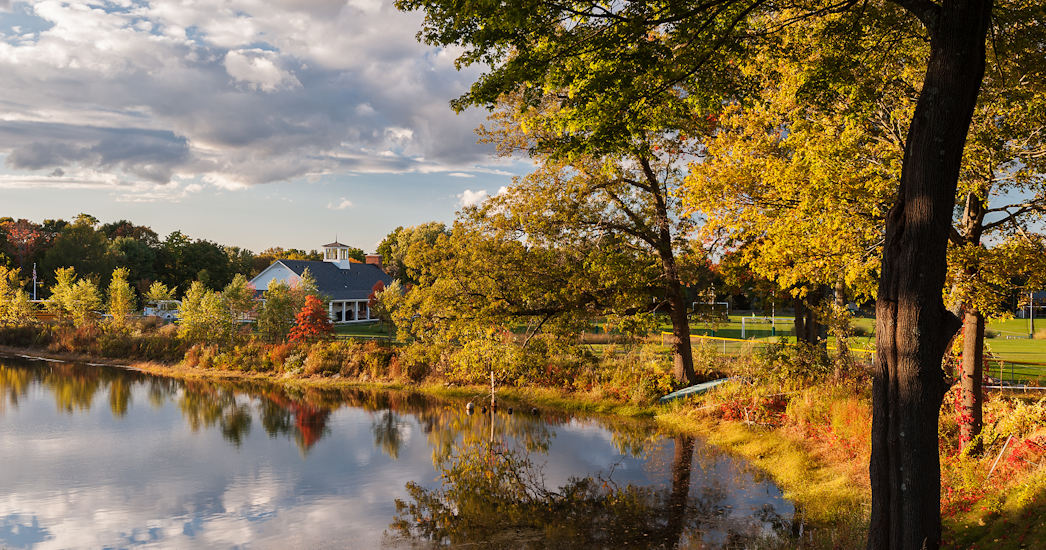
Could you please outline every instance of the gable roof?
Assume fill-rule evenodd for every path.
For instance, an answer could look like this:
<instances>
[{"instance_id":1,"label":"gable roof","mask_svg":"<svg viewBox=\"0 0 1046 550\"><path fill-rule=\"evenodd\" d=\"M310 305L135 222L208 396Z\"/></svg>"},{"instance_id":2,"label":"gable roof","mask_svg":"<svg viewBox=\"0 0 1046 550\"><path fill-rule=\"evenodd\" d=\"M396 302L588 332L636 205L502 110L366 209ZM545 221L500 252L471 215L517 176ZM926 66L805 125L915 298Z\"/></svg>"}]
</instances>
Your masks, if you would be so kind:
<instances>
[{"instance_id":1,"label":"gable roof","mask_svg":"<svg viewBox=\"0 0 1046 550\"><path fill-rule=\"evenodd\" d=\"M364 300L368 298L376 282L381 281L387 286L392 282L392 278L380 268L374 264L353 263L350 269L339 269L334 263L322 261L280 260L273 263L280 263L300 277L307 268L315 279L320 293L335 301L340 300Z\"/></svg>"},{"instance_id":2,"label":"gable roof","mask_svg":"<svg viewBox=\"0 0 1046 550\"><path fill-rule=\"evenodd\" d=\"M349 248L348 246L337 241L333 242L322 246L324 247L322 248Z\"/></svg>"}]
</instances>

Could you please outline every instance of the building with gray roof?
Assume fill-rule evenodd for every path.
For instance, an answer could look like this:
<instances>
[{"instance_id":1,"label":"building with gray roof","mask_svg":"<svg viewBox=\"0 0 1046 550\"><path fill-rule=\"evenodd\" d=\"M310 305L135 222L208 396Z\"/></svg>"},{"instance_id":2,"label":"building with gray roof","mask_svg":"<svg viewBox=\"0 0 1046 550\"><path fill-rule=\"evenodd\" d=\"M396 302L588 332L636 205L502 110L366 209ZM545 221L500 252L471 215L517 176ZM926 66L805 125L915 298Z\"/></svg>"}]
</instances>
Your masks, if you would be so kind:
<instances>
[{"instance_id":1,"label":"building with gray roof","mask_svg":"<svg viewBox=\"0 0 1046 550\"><path fill-rule=\"evenodd\" d=\"M368 255L364 264L348 257L349 246L334 241L324 246L324 257L323 261L277 260L250 281L259 294L264 291L272 280L279 280L291 285L295 285L307 268L315 280L320 293L330 300L328 310L332 322L339 323L365 322L374 320L368 304L370 296L379 282L387 286L393 279L382 269L380 255Z\"/></svg>"}]
</instances>

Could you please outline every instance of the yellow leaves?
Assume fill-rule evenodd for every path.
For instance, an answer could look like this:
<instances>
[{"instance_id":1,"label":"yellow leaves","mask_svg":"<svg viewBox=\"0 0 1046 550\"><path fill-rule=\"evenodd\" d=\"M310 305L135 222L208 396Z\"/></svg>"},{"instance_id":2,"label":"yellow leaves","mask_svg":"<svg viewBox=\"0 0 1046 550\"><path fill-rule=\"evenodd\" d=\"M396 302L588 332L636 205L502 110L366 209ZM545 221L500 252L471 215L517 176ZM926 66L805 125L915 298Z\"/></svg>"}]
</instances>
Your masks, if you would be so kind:
<instances>
[{"instance_id":1,"label":"yellow leaves","mask_svg":"<svg viewBox=\"0 0 1046 550\"><path fill-rule=\"evenodd\" d=\"M878 262L882 220L899 174L901 149L885 145L869 122L849 116L845 99L825 107L800 100L800 91L808 82L809 74L792 59L761 52L745 67L750 75L761 79L760 99L744 105L727 105L720 117L719 132L706 142L705 158L692 164L681 193L685 206L704 217L703 236L729 236L753 272L777 282L783 288L832 283L841 278L859 295L871 295L874 290L874 270Z\"/></svg>"}]
</instances>

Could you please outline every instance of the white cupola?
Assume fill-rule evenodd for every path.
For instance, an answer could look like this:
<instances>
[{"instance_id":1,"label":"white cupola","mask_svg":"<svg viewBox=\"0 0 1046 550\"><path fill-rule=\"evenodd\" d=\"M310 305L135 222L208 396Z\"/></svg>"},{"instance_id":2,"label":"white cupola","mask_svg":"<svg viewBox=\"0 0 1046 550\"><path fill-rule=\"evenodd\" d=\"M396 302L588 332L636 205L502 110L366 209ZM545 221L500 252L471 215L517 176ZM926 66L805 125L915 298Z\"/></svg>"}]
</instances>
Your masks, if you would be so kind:
<instances>
[{"instance_id":1,"label":"white cupola","mask_svg":"<svg viewBox=\"0 0 1046 550\"><path fill-rule=\"evenodd\" d=\"M336 241L323 246L324 252L323 260L334 264L340 269L351 269L351 262L349 258L349 247Z\"/></svg>"}]
</instances>

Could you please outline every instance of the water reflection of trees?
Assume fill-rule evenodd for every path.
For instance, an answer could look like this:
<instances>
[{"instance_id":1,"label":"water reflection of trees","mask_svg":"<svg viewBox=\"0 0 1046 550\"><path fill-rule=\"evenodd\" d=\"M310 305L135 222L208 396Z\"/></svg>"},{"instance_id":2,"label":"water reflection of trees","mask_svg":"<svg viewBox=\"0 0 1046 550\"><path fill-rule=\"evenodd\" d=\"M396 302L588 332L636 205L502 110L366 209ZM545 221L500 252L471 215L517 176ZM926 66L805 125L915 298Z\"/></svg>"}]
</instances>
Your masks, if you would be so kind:
<instances>
[{"instance_id":1,"label":"water reflection of trees","mask_svg":"<svg viewBox=\"0 0 1046 550\"><path fill-rule=\"evenodd\" d=\"M507 448L498 441L467 441L448 454L435 459L442 486L429 490L414 482L407 483L408 500L396 500L397 513L390 527L393 537L436 547L523 548L599 548L622 547L651 548L704 547L706 533L715 532L715 546L744 547L785 527L769 519L779 519L772 507L753 518L735 519L724 504L728 495L715 485L702 486L691 492L691 473L695 444L693 437L677 437L674 441L671 481L665 488L615 484L612 474L574 478L554 490L546 488L540 471L525 448Z\"/></svg>"},{"instance_id":2,"label":"water reflection of trees","mask_svg":"<svg viewBox=\"0 0 1046 550\"><path fill-rule=\"evenodd\" d=\"M181 381L153 376L130 370L71 363L45 363L13 358L0 358L0 408L11 404L16 408L34 383L46 388L54 398L57 409L68 413L91 410L99 393L106 392L110 412L118 419L126 415L136 393L155 409L174 403L193 432L215 428L233 445L240 446L250 433L255 415L259 419L261 427L270 437L286 437L293 440L306 453L329 432L327 424L333 411L346 406L361 409L371 414L375 446L392 458L397 458L404 442L408 416L415 420L433 451L434 459L447 456L459 441L474 442L488 437L491 430L489 417L470 417L462 406L416 393L375 391L350 388L339 389L292 387L249 381ZM524 413L494 415L493 430L501 436L515 440L527 451L547 451L554 434L554 426L571 420L570 415L544 410L540 417ZM615 444L622 453L637 456L654 440L648 426L639 422L615 422L611 429Z\"/></svg>"},{"instance_id":3,"label":"water reflection of trees","mask_svg":"<svg viewBox=\"0 0 1046 550\"><path fill-rule=\"evenodd\" d=\"M740 524L724 504L736 483L707 481L708 476L699 476L701 487L691 488L694 468L713 473L724 458L688 437L665 438L640 421L578 420L561 413L543 410L540 416L525 412L469 415L460 403L450 403L421 394L364 390L288 387L256 382L177 381L127 370L66 363L38 363L0 358L0 415L10 406L17 408L36 384L52 394L57 410L69 413L91 409L103 394L114 417L125 417L135 396L155 408L175 405L192 431L217 430L231 445L240 446L250 434L255 416L269 437L287 437L306 454L329 432L328 423L334 410L348 406L370 413L375 447L396 460L412 426L418 426L432 451L433 464L441 474L442 486L431 490L410 482L407 500L397 502L397 515L391 529L404 537L436 546L471 543L488 547L610 546L669 547L701 543L705 533L713 527L723 536L715 545L748 540L755 524L785 532L792 526L771 505ZM609 474L577 478L551 490L544 486L540 471L529 458L548 452L559 424L595 422L611 433L614 446L624 455L644 458L644 468L663 469L669 484L658 487L619 486Z\"/></svg>"},{"instance_id":4,"label":"water reflection of trees","mask_svg":"<svg viewBox=\"0 0 1046 550\"><path fill-rule=\"evenodd\" d=\"M194 380L180 381L152 376L129 370L70 363L45 363L0 357L0 408L9 405L17 407L34 384L44 388L53 396L58 410L70 413L91 410L99 393L108 396L109 409L115 418L126 416L135 395L144 396L147 403L156 409L174 403L193 432L216 428L228 442L239 447L247 438L256 415L262 429L271 437L286 437L294 441L305 454L329 433L328 422L333 411L343 407L362 409L372 415L372 430L376 446L395 460L404 442L408 416L414 418L434 450L434 456L445 456L462 437L473 441L489 430L485 425L481 427L466 415L463 407L419 394L404 392L386 392L347 388L340 389L289 387L251 381L223 382ZM547 414L541 420L523 415L499 416L496 427L499 433L518 439L530 450L547 449L552 436L548 423L557 419Z\"/></svg>"}]
</instances>

